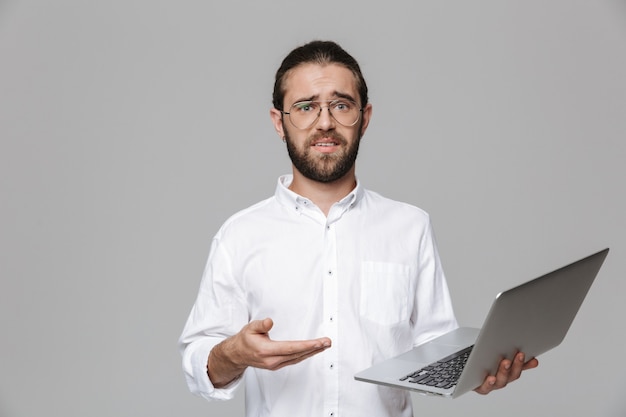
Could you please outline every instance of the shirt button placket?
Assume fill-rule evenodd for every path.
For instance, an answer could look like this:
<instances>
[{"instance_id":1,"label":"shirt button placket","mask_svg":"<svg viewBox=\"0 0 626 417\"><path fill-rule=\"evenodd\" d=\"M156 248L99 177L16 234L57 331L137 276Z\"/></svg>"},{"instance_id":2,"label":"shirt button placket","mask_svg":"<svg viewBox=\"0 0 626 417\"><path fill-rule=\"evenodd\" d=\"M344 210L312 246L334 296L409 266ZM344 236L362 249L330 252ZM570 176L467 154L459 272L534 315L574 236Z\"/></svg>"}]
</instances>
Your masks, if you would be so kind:
<instances>
[{"instance_id":1,"label":"shirt button placket","mask_svg":"<svg viewBox=\"0 0 626 417\"><path fill-rule=\"evenodd\" d=\"M324 315L325 319L324 324L325 329L324 332L333 342L333 347L324 353L326 370L325 401L326 416L337 417L337 413L339 385L337 368L338 360L338 351L339 347L337 334L338 288L337 276L336 231L335 225L327 224L324 227L324 240L325 250L324 261L326 270L323 272L324 276Z\"/></svg>"}]
</instances>

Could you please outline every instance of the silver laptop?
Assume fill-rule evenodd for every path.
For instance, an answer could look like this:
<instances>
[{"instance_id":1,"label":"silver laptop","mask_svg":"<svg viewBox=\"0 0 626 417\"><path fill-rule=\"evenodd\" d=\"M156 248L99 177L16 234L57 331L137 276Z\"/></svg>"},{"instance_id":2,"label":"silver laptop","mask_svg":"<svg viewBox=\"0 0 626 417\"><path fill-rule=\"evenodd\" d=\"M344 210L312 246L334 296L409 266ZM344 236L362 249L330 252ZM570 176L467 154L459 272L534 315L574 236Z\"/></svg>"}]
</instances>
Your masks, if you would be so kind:
<instances>
[{"instance_id":1,"label":"silver laptop","mask_svg":"<svg viewBox=\"0 0 626 417\"><path fill-rule=\"evenodd\" d=\"M564 338L588 291L608 253L608 248L497 295L481 329L462 327L418 346L406 353L379 363L355 375L356 380L416 391L422 393L455 398L480 386L488 374L494 375L502 358L512 359L516 352L524 352L529 360L559 345Z\"/></svg>"}]
</instances>

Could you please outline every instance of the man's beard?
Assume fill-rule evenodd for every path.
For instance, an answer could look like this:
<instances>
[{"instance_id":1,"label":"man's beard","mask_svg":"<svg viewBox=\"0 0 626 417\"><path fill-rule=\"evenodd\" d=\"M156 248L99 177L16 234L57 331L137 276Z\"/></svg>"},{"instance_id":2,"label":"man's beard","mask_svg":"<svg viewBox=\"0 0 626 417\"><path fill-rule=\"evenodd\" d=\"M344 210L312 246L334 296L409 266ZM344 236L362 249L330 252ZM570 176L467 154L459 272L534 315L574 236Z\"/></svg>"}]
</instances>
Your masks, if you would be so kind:
<instances>
[{"instance_id":1,"label":"man's beard","mask_svg":"<svg viewBox=\"0 0 626 417\"><path fill-rule=\"evenodd\" d=\"M360 133L351 146L342 149L339 153L327 154L313 152L311 144L316 140L323 138L331 138L336 141L339 145L344 146L347 144L347 140L341 135L335 131L318 133L309 137L304 145L304 150L299 150L291 140L287 131L284 131L289 157L296 169L305 177L311 180L323 183L330 183L338 180L345 176L354 166L358 153L360 141Z\"/></svg>"}]
</instances>

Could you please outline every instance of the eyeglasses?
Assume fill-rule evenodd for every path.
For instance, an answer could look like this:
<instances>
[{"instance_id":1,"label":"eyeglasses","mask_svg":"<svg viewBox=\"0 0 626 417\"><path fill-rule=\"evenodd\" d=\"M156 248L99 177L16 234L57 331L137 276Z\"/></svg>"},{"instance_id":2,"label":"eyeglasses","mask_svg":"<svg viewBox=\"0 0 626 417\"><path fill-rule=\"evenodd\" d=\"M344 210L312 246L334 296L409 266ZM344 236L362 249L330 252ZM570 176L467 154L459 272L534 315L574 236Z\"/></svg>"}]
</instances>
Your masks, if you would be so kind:
<instances>
[{"instance_id":1,"label":"eyeglasses","mask_svg":"<svg viewBox=\"0 0 626 417\"><path fill-rule=\"evenodd\" d=\"M359 120L362 110L355 102L349 99L334 99L336 100L316 101L302 101L294 103L290 108L289 112L280 111L287 115L292 125L298 129L302 130L310 128L317 121L321 114L323 108L328 108L329 114L340 124L346 127L354 126ZM327 106L322 106L322 103L327 103Z\"/></svg>"}]
</instances>

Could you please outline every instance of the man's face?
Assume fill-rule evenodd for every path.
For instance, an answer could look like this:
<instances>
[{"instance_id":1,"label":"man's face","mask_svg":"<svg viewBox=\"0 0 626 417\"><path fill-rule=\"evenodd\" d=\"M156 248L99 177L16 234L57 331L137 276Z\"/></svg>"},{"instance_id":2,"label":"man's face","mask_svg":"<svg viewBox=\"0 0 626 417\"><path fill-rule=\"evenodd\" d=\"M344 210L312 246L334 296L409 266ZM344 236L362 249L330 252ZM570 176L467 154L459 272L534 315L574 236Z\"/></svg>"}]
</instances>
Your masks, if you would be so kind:
<instances>
[{"instance_id":1,"label":"man's face","mask_svg":"<svg viewBox=\"0 0 626 417\"><path fill-rule=\"evenodd\" d=\"M360 139L367 126L371 112L371 105L366 106L355 126L343 126L332 117L326 107L326 101L349 97L361 107L355 78L351 71L342 66L334 64L323 66L316 64L303 64L291 70L285 81L284 109L288 112L294 103L311 100L320 101L324 107L318 119L307 129L299 129L292 125L287 116L274 108L271 113L276 130L286 140L288 152L294 167L305 177L318 182L329 183L340 179L353 170L358 151Z\"/></svg>"}]
</instances>

